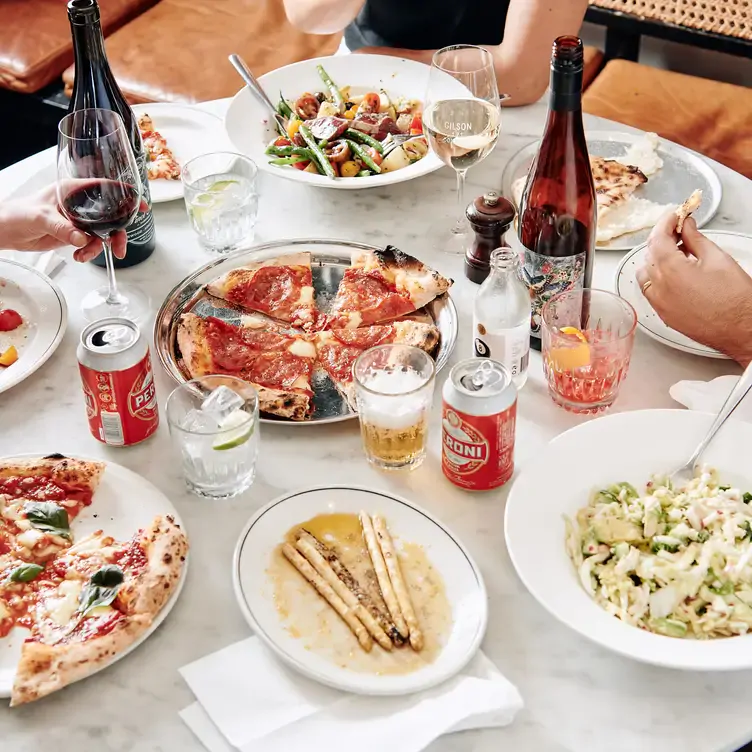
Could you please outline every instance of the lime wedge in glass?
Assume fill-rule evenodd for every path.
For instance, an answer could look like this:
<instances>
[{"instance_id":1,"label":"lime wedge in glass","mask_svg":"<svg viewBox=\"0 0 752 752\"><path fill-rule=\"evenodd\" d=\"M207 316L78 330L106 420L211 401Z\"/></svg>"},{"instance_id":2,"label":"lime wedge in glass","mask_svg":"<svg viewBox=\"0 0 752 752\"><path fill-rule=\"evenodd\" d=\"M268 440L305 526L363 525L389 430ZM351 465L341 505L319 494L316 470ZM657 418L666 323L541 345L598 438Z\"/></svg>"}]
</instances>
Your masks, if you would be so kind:
<instances>
[{"instance_id":1,"label":"lime wedge in glass","mask_svg":"<svg viewBox=\"0 0 752 752\"><path fill-rule=\"evenodd\" d=\"M206 219L206 212L210 209L214 208L220 205L222 200L221 196L215 194L220 194L232 185L238 185L240 181L229 179L215 181L206 188L206 192L197 194L192 200L189 211L197 221L202 222Z\"/></svg>"},{"instance_id":2,"label":"lime wedge in glass","mask_svg":"<svg viewBox=\"0 0 752 752\"><path fill-rule=\"evenodd\" d=\"M225 450L237 447L249 440L253 432L253 421L249 413L242 410L235 410L219 424L219 428L220 432L215 439L212 446L216 450Z\"/></svg>"}]
</instances>

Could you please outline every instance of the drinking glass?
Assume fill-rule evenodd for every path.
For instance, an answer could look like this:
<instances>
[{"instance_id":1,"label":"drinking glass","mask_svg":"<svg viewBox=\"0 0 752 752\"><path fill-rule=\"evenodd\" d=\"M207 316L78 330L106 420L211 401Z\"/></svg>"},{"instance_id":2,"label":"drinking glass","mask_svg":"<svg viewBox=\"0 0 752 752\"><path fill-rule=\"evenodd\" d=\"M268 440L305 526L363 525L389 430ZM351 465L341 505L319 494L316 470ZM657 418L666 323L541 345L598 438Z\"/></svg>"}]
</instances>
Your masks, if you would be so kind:
<instances>
[{"instance_id":1,"label":"drinking glass","mask_svg":"<svg viewBox=\"0 0 752 752\"><path fill-rule=\"evenodd\" d=\"M562 293L548 301L542 309L542 346L543 364L550 395L557 404L572 412L593 414L602 412L612 405L628 372L637 320L634 308L619 296L606 291L594 289L579 289Z\"/></svg>"},{"instance_id":2,"label":"drinking glass","mask_svg":"<svg viewBox=\"0 0 752 752\"><path fill-rule=\"evenodd\" d=\"M243 244L251 243L254 235L258 209L258 196L256 192L257 167L253 161L242 155L229 152L217 152L196 157L185 164L182 171L185 203L192 227L198 235L201 245L210 252L225 253L238 249Z\"/></svg>"},{"instance_id":3,"label":"drinking glass","mask_svg":"<svg viewBox=\"0 0 752 752\"><path fill-rule=\"evenodd\" d=\"M83 299L81 308L87 322L104 318L119 317L138 322L146 319L150 310L150 299L144 291L129 285L120 285L116 282L111 245L111 234L126 228L134 219L140 206L142 188L134 155L123 120L118 113L109 110L92 108L72 112L61 120L58 127L57 193L60 212L78 228L101 239L105 256L108 285L89 292Z\"/></svg>"},{"instance_id":4,"label":"drinking glass","mask_svg":"<svg viewBox=\"0 0 752 752\"><path fill-rule=\"evenodd\" d=\"M246 382L231 376L210 375L195 379L176 388L169 396L166 407L169 430L181 460L186 483L190 490L201 497L218 499L234 497L248 489L254 481L259 442L259 410L258 397L254 388Z\"/></svg>"},{"instance_id":5,"label":"drinking glass","mask_svg":"<svg viewBox=\"0 0 752 752\"><path fill-rule=\"evenodd\" d=\"M486 48L470 45L453 45L439 50L433 55L424 107L423 126L432 149L442 161L457 172L457 219L450 232L454 235L451 251L464 252L469 229L465 215L466 203L464 195L465 177L468 169L484 159L494 148L499 134L501 105L492 55ZM455 84L447 80L448 75L457 80Z\"/></svg>"},{"instance_id":6,"label":"drinking glass","mask_svg":"<svg viewBox=\"0 0 752 752\"><path fill-rule=\"evenodd\" d=\"M425 458L429 415L433 397L435 378L434 360L420 348L406 345L382 345L368 350L359 356L353 367L358 411L364 449L369 462L380 469L416 468Z\"/></svg>"}]
</instances>

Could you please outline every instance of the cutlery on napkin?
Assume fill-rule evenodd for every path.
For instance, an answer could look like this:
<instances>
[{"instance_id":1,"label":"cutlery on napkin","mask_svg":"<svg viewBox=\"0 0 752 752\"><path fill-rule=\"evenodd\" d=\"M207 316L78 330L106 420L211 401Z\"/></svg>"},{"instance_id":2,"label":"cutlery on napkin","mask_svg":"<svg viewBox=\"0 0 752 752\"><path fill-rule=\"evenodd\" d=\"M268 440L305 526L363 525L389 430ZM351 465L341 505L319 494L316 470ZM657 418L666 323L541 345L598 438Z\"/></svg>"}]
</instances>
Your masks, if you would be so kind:
<instances>
[{"instance_id":1,"label":"cutlery on napkin","mask_svg":"<svg viewBox=\"0 0 752 752\"><path fill-rule=\"evenodd\" d=\"M298 674L277 661L256 637L251 637L185 666L179 670L198 700L180 712L181 717L210 752L287 752L296 748L325 749L329 752L382 752L386 749L417 752L443 734L474 728L497 727L510 724L523 703L518 691L483 654L479 653L460 675L435 688L411 695L395 697L375 697L350 694L323 686Z\"/></svg>"},{"instance_id":2,"label":"cutlery on napkin","mask_svg":"<svg viewBox=\"0 0 752 752\"><path fill-rule=\"evenodd\" d=\"M703 412L714 413L718 412L740 377L732 375L723 375L708 382L700 381L680 381L670 387L669 393L672 398L689 409ZM748 397L739 405L732 418L752 422L752 398Z\"/></svg>"}]
</instances>

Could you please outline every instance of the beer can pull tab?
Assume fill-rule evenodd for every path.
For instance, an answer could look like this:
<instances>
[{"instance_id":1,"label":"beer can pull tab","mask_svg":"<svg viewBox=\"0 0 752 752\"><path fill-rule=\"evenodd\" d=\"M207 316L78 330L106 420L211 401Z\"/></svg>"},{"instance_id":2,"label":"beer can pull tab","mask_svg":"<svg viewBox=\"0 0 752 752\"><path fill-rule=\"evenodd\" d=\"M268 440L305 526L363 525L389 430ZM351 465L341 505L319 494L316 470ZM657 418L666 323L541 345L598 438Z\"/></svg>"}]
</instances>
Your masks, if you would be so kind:
<instances>
[{"instance_id":1,"label":"beer can pull tab","mask_svg":"<svg viewBox=\"0 0 752 752\"><path fill-rule=\"evenodd\" d=\"M485 387L495 384L501 376L491 363L487 360L479 364L477 368L469 377L462 380L464 386L470 391L479 391Z\"/></svg>"}]
</instances>

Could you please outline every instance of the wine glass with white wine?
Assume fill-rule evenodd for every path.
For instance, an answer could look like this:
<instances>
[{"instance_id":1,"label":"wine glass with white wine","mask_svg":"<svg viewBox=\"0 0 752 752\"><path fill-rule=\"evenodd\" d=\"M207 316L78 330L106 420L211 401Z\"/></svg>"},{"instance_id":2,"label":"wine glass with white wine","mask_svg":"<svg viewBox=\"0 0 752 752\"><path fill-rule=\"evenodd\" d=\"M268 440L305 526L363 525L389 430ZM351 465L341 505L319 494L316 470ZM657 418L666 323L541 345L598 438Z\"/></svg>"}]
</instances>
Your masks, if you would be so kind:
<instances>
[{"instance_id":1,"label":"wine glass with white wine","mask_svg":"<svg viewBox=\"0 0 752 752\"><path fill-rule=\"evenodd\" d=\"M482 160L493 150L499 135L501 106L492 54L485 48L472 45L454 45L438 50L433 56L425 102L423 126L432 149L442 161L456 171L457 185L458 216L451 230L453 237L450 250L464 253L469 229L465 214L464 184L467 170ZM460 85L453 88L447 86L446 76L452 76Z\"/></svg>"}]
</instances>

